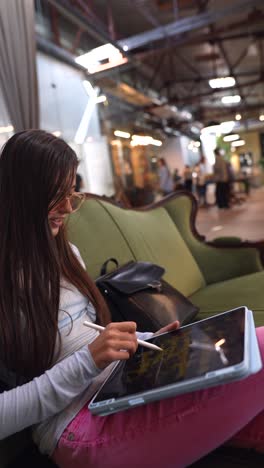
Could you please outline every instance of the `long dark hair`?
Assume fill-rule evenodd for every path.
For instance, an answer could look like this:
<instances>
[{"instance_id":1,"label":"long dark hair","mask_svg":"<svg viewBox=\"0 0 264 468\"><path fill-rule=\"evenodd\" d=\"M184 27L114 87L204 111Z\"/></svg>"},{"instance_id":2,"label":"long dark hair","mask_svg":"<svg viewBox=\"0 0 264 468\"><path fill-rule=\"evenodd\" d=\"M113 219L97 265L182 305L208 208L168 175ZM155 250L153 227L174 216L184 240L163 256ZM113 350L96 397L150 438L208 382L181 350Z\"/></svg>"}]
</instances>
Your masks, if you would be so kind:
<instances>
[{"instance_id":1,"label":"long dark hair","mask_svg":"<svg viewBox=\"0 0 264 468\"><path fill-rule=\"evenodd\" d=\"M97 311L98 321L105 325L109 320L109 311L100 293L73 253L66 237L66 230L62 227L56 238L53 237L48 223L48 211L64 199L70 191L78 163L75 153L63 140L41 130L30 130L15 134L4 146L0 159L0 211L1 215L0 232L0 359L7 368L28 379L39 375L51 365L54 358L55 346L58 335L58 316L60 292L60 280L63 276L91 300Z\"/></svg>"}]
</instances>

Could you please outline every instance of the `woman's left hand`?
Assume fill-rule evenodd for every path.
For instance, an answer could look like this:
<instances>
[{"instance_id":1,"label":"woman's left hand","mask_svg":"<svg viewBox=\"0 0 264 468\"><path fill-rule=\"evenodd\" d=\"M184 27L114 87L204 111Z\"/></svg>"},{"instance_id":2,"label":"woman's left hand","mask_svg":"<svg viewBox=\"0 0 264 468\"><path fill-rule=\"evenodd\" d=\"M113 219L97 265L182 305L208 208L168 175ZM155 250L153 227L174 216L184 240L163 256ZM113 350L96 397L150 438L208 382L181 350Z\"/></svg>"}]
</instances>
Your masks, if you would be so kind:
<instances>
[{"instance_id":1,"label":"woman's left hand","mask_svg":"<svg viewBox=\"0 0 264 468\"><path fill-rule=\"evenodd\" d=\"M175 321L171 323L155 332L153 336L156 336L163 333L171 331L176 330L180 327L180 323L179 321Z\"/></svg>"}]
</instances>

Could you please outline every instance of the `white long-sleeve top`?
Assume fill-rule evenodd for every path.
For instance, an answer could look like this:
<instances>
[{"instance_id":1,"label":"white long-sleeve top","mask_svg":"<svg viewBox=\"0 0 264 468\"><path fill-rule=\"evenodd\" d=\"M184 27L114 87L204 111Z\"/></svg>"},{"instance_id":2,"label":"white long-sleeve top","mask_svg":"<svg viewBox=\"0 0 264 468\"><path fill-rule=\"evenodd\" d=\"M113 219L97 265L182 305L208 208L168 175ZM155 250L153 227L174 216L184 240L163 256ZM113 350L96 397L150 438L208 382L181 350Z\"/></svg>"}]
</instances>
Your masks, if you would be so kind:
<instances>
[{"instance_id":1,"label":"white long-sleeve top","mask_svg":"<svg viewBox=\"0 0 264 468\"><path fill-rule=\"evenodd\" d=\"M93 364L88 347L85 347L54 366L39 377L26 384L0 394L0 441L14 433L22 430L27 427L40 422L48 418L61 411L72 402L72 400L84 391L91 382L93 376L98 374L98 371Z\"/></svg>"},{"instance_id":2,"label":"white long-sleeve top","mask_svg":"<svg viewBox=\"0 0 264 468\"><path fill-rule=\"evenodd\" d=\"M27 426L41 422L33 429L33 438L43 453L52 454L62 433L69 423L90 399L110 372L114 364L110 365L102 372L96 367L87 346L96 338L98 332L83 326L83 320L95 321L95 312L93 307L83 295L74 287L62 280L59 316L59 327L62 344L60 354L58 358L60 362L40 377L27 384L7 392L0 394L0 439L20 430ZM83 265L83 263L78 250L73 245L73 250ZM141 339L147 339L152 333L138 334ZM76 350L80 351L72 355Z\"/></svg>"}]
</instances>

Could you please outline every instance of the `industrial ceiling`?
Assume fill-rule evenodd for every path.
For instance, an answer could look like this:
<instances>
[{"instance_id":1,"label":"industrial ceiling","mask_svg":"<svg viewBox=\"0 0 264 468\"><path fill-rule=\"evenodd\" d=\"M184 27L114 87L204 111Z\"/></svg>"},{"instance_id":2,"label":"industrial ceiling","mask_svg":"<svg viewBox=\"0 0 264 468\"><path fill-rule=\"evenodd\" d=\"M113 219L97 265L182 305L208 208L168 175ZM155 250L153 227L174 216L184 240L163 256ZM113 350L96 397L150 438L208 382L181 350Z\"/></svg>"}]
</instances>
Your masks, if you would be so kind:
<instances>
[{"instance_id":1,"label":"industrial ceiling","mask_svg":"<svg viewBox=\"0 0 264 468\"><path fill-rule=\"evenodd\" d=\"M241 117L240 124L248 128L252 125L264 125L258 119L264 112L264 52L263 47L264 27L264 0L80 0L36 0L37 36L40 49L54 52L63 59L76 65L74 58L104 44L110 43L120 50L125 60L121 65L88 75L92 83L100 88L111 100L110 117L114 123L122 123L127 127L133 123L139 125L144 124L174 134L179 132L192 134L203 125L216 121L226 121ZM208 80L223 77L233 77L234 84L223 89L211 88ZM225 105L221 99L227 96L239 96L239 102Z\"/></svg>"}]
</instances>

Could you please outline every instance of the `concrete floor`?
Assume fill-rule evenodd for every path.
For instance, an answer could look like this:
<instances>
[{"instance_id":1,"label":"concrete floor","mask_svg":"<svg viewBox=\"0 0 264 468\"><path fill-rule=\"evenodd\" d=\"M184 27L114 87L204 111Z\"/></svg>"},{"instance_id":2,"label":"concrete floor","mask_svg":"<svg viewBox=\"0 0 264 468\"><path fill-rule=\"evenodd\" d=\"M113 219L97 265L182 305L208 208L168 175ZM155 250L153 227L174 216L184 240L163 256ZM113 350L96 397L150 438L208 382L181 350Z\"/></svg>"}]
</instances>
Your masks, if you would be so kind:
<instances>
[{"instance_id":1,"label":"concrete floor","mask_svg":"<svg viewBox=\"0 0 264 468\"><path fill-rule=\"evenodd\" d=\"M228 236L237 236L244 240L250 240L252 241L264 239L264 187L251 190L250 194L243 203L233 205L229 210L220 210L215 206L211 206L208 208L199 208L196 224L198 232L206 236L206 240L211 240L217 237Z\"/></svg>"}]
</instances>

